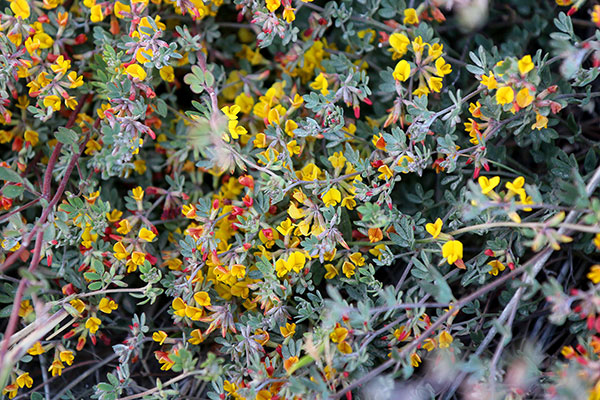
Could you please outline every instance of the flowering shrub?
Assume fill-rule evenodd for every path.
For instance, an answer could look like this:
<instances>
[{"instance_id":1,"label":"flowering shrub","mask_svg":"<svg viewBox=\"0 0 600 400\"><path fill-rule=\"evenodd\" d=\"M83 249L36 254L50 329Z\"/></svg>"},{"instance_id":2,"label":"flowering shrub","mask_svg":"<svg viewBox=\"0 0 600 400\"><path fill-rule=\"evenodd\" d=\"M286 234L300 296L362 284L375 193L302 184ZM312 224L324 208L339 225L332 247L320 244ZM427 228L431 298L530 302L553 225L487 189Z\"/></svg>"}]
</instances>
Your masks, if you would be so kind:
<instances>
[{"instance_id":1,"label":"flowering shrub","mask_svg":"<svg viewBox=\"0 0 600 400\"><path fill-rule=\"evenodd\" d=\"M10 0L0 12L0 330L0 387L5 398L208 399L495 398L600 399L600 137L597 112L600 65L600 6L590 1L383 0L379 1L201 0Z\"/></svg>"}]
</instances>

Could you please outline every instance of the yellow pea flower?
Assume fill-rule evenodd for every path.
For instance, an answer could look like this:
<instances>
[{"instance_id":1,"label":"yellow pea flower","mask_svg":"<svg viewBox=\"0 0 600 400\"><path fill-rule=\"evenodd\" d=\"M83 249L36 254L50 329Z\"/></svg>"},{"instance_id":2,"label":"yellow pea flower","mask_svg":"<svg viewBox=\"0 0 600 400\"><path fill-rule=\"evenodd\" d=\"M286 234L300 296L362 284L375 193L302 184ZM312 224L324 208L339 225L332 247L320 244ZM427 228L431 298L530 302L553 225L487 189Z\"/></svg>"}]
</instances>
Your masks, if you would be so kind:
<instances>
[{"instance_id":1,"label":"yellow pea flower","mask_svg":"<svg viewBox=\"0 0 600 400\"><path fill-rule=\"evenodd\" d=\"M481 84L485 86L490 90L496 89L497 87L497 81L495 78L494 74L490 71L489 76L483 75L482 74L481 80Z\"/></svg>"},{"instance_id":2,"label":"yellow pea flower","mask_svg":"<svg viewBox=\"0 0 600 400\"><path fill-rule=\"evenodd\" d=\"M10 4L10 8L13 12L15 16L22 19L25 19L29 18L30 14L30 7L27 0L13 0Z\"/></svg>"},{"instance_id":3,"label":"yellow pea flower","mask_svg":"<svg viewBox=\"0 0 600 400\"><path fill-rule=\"evenodd\" d=\"M200 292L195 293L193 297L197 304L202 307L210 306L211 304L211 299L208 293L204 291L200 291Z\"/></svg>"},{"instance_id":4,"label":"yellow pea flower","mask_svg":"<svg viewBox=\"0 0 600 400\"><path fill-rule=\"evenodd\" d=\"M333 206L337 205L341 200L341 192L337 189L333 187L327 191L323 196L322 199L325 204L326 207ZM293 215L292 218L294 218Z\"/></svg>"},{"instance_id":5,"label":"yellow pea flower","mask_svg":"<svg viewBox=\"0 0 600 400\"><path fill-rule=\"evenodd\" d=\"M393 74L392 74L395 80L404 82L405 81L410 77L411 72L411 68L409 63L405 60L400 60L395 67Z\"/></svg>"},{"instance_id":6,"label":"yellow pea flower","mask_svg":"<svg viewBox=\"0 0 600 400\"><path fill-rule=\"evenodd\" d=\"M524 55L518 62L518 68L521 75L525 75L529 72L534 69L534 65L532 61L532 59L530 55Z\"/></svg>"},{"instance_id":7,"label":"yellow pea flower","mask_svg":"<svg viewBox=\"0 0 600 400\"><path fill-rule=\"evenodd\" d=\"M152 336L153 340L159 344L160 345L162 345L168 336L165 331L159 330L161 331L154 332Z\"/></svg>"},{"instance_id":8,"label":"yellow pea flower","mask_svg":"<svg viewBox=\"0 0 600 400\"><path fill-rule=\"evenodd\" d=\"M523 88L517 93L516 100L517 103L520 108L524 108L528 106L533 102L534 98L529 92L528 88Z\"/></svg>"},{"instance_id":9,"label":"yellow pea flower","mask_svg":"<svg viewBox=\"0 0 600 400\"><path fill-rule=\"evenodd\" d=\"M440 235L443 224L443 221L439 218L437 218L435 222L426 224L426 231L435 239Z\"/></svg>"},{"instance_id":10,"label":"yellow pea flower","mask_svg":"<svg viewBox=\"0 0 600 400\"><path fill-rule=\"evenodd\" d=\"M139 232L139 238L147 242L151 242L156 236L152 231L144 227Z\"/></svg>"},{"instance_id":11,"label":"yellow pea flower","mask_svg":"<svg viewBox=\"0 0 600 400\"><path fill-rule=\"evenodd\" d=\"M419 23L419 19L415 9L413 8L408 8L404 10L404 18L403 22L406 26L406 24L411 25L415 25Z\"/></svg>"},{"instance_id":12,"label":"yellow pea flower","mask_svg":"<svg viewBox=\"0 0 600 400\"><path fill-rule=\"evenodd\" d=\"M174 70L172 66L165 66L159 70L159 73L162 79L167 82L173 82L175 77L174 72Z\"/></svg>"},{"instance_id":13,"label":"yellow pea flower","mask_svg":"<svg viewBox=\"0 0 600 400\"><path fill-rule=\"evenodd\" d=\"M118 307L118 304L112 300L105 297L103 298L102 298L98 306L98 309L103 312L107 314L111 314L114 309L115 311Z\"/></svg>"},{"instance_id":14,"label":"yellow pea flower","mask_svg":"<svg viewBox=\"0 0 600 400\"><path fill-rule=\"evenodd\" d=\"M59 352L59 359L63 362L65 362L68 366L72 365L74 359L74 355L72 351L66 350Z\"/></svg>"},{"instance_id":15,"label":"yellow pea flower","mask_svg":"<svg viewBox=\"0 0 600 400\"><path fill-rule=\"evenodd\" d=\"M484 176L481 176L478 178L478 182L482 190L482 194L486 195L492 191L500 182L500 177L496 176L490 179Z\"/></svg>"},{"instance_id":16,"label":"yellow pea flower","mask_svg":"<svg viewBox=\"0 0 600 400\"><path fill-rule=\"evenodd\" d=\"M26 373L21 374L18 376L16 381L18 386L21 388L25 387L30 388L32 387L33 381L28 372L24 372Z\"/></svg>"},{"instance_id":17,"label":"yellow pea flower","mask_svg":"<svg viewBox=\"0 0 600 400\"><path fill-rule=\"evenodd\" d=\"M514 92L512 88L508 86L504 86L504 87L499 88L496 93L496 102L501 105L512 103L514 99Z\"/></svg>"},{"instance_id":18,"label":"yellow pea flower","mask_svg":"<svg viewBox=\"0 0 600 400\"><path fill-rule=\"evenodd\" d=\"M266 0L266 4L269 11L272 12L276 11L280 6L281 4L281 0Z\"/></svg>"},{"instance_id":19,"label":"yellow pea flower","mask_svg":"<svg viewBox=\"0 0 600 400\"><path fill-rule=\"evenodd\" d=\"M133 189L132 188L132 193L131 197L135 200L138 201L142 201L142 200L144 196L144 190L139 186Z\"/></svg>"},{"instance_id":20,"label":"yellow pea flower","mask_svg":"<svg viewBox=\"0 0 600 400\"><path fill-rule=\"evenodd\" d=\"M100 325L101 325L101 321L99 318L95 317L91 317L89 318L88 318L85 324L85 328L89 330L91 334L95 334L98 330Z\"/></svg>"},{"instance_id":21,"label":"yellow pea flower","mask_svg":"<svg viewBox=\"0 0 600 400\"><path fill-rule=\"evenodd\" d=\"M279 328L280 330L280 332L284 338L287 338L294 335L295 334L296 324L294 323L286 323L286 325Z\"/></svg>"},{"instance_id":22,"label":"yellow pea flower","mask_svg":"<svg viewBox=\"0 0 600 400\"><path fill-rule=\"evenodd\" d=\"M90 10L91 12L90 17L90 21L94 23L100 22L103 21L104 17L103 10L101 6L102 5L97 4L92 6Z\"/></svg>"},{"instance_id":23,"label":"yellow pea flower","mask_svg":"<svg viewBox=\"0 0 600 400\"><path fill-rule=\"evenodd\" d=\"M593 265L590 270L591 271L587 274L587 278L591 280L594 284L596 284L600 283L600 265Z\"/></svg>"},{"instance_id":24,"label":"yellow pea flower","mask_svg":"<svg viewBox=\"0 0 600 400\"><path fill-rule=\"evenodd\" d=\"M442 248L442 254L444 258L446 258L449 264L453 264L457 261L462 259L463 255L463 246L461 242L457 240L452 240L445 243Z\"/></svg>"},{"instance_id":25,"label":"yellow pea flower","mask_svg":"<svg viewBox=\"0 0 600 400\"><path fill-rule=\"evenodd\" d=\"M440 333L438 337L439 347L442 348L448 348L453 341L453 338L450 333L444 330Z\"/></svg>"},{"instance_id":26,"label":"yellow pea flower","mask_svg":"<svg viewBox=\"0 0 600 400\"><path fill-rule=\"evenodd\" d=\"M125 72L132 77L140 80L141 81L145 80L147 76L147 74L143 67L136 63L132 64L127 67ZM116 3L119 4L119 2Z\"/></svg>"},{"instance_id":27,"label":"yellow pea flower","mask_svg":"<svg viewBox=\"0 0 600 400\"><path fill-rule=\"evenodd\" d=\"M44 107L50 107L55 111L59 111L61 107L61 102L60 98L56 95L49 95L44 98L43 103Z\"/></svg>"},{"instance_id":28,"label":"yellow pea flower","mask_svg":"<svg viewBox=\"0 0 600 400\"><path fill-rule=\"evenodd\" d=\"M327 80L322 72L315 78L315 81L310 84L310 87L315 90L320 90L321 94L325 96L325 95L329 94L328 88L328 84Z\"/></svg>"}]
</instances>

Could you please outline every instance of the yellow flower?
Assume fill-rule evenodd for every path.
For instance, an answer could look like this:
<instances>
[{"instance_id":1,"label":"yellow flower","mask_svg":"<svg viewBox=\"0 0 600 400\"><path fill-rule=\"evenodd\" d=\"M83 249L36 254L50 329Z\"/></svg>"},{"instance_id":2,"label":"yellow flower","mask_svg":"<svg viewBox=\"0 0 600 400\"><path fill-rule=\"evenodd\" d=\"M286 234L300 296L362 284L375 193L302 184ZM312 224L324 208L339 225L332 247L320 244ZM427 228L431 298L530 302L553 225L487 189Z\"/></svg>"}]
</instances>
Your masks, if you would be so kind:
<instances>
[{"instance_id":1,"label":"yellow flower","mask_svg":"<svg viewBox=\"0 0 600 400\"><path fill-rule=\"evenodd\" d=\"M43 103L44 107L50 107L55 111L59 111L61 107L61 102L60 98L56 95L49 95L44 98Z\"/></svg>"},{"instance_id":2,"label":"yellow flower","mask_svg":"<svg viewBox=\"0 0 600 400\"><path fill-rule=\"evenodd\" d=\"M405 81L410 77L411 69L410 64L405 60L400 60L395 67L395 68L393 72L393 76L396 81L400 81L404 82Z\"/></svg>"},{"instance_id":3,"label":"yellow flower","mask_svg":"<svg viewBox=\"0 0 600 400\"><path fill-rule=\"evenodd\" d=\"M91 11L90 20L91 22L95 23L103 21L104 17L103 11L101 5L99 4L95 4L97 5L92 6L90 10Z\"/></svg>"},{"instance_id":4,"label":"yellow flower","mask_svg":"<svg viewBox=\"0 0 600 400\"><path fill-rule=\"evenodd\" d=\"M482 190L482 194L486 195L492 191L500 182L500 177L496 176L490 179L484 176L481 176L478 178L478 182Z\"/></svg>"},{"instance_id":5,"label":"yellow flower","mask_svg":"<svg viewBox=\"0 0 600 400\"><path fill-rule=\"evenodd\" d=\"M18 390L19 388L17 383L13 382L12 384L8 385L2 389L2 393L3 395L8 394L8 399L12 399L17 396Z\"/></svg>"},{"instance_id":6,"label":"yellow flower","mask_svg":"<svg viewBox=\"0 0 600 400\"><path fill-rule=\"evenodd\" d=\"M436 74L441 77L442 77L451 73L452 71L451 65L447 63L446 62L443 57L438 57L435 63L436 70Z\"/></svg>"},{"instance_id":7,"label":"yellow flower","mask_svg":"<svg viewBox=\"0 0 600 400\"><path fill-rule=\"evenodd\" d=\"M534 66L532 59L530 55L524 55L518 62L518 68L521 74L521 75L525 75L532 70L533 70Z\"/></svg>"},{"instance_id":8,"label":"yellow flower","mask_svg":"<svg viewBox=\"0 0 600 400\"><path fill-rule=\"evenodd\" d=\"M71 65L71 61L69 60L65 60L63 56L61 55L60 55L51 66L52 71L58 74L66 74L66 72L70 69Z\"/></svg>"},{"instance_id":9,"label":"yellow flower","mask_svg":"<svg viewBox=\"0 0 600 400\"><path fill-rule=\"evenodd\" d=\"M125 17L122 13L122 12L129 13L131 12L131 8L130 6L120 2L121 1L117 1L114 6L114 13L116 17L121 19Z\"/></svg>"},{"instance_id":10,"label":"yellow flower","mask_svg":"<svg viewBox=\"0 0 600 400\"><path fill-rule=\"evenodd\" d=\"M536 129L540 130L543 128L547 128L548 120L548 118L536 112L536 121L532 126L531 128L532 130Z\"/></svg>"},{"instance_id":11,"label":"yellow flower","mask_svg":"<svg viewBox=\"0 0 600 400\"><path fill-rule=\"evenodd\" d=\"M342 266L342 272L345 274L347 278L351 278L355 273L355 269L356 269L355 265L347 261L345 261Z\"/></svg>"},{"instance_id":12,"label":"yellow flower","mask_svg":"<svg viewBox=\"0 0 600 400\"><path fill-rule=\"evenodd\" d=\"M197 304L202 307L210 306L211 304L211 299L208 293L204 291L200 291L200 292L195 293L193 297Z\"/></svg>"},{"instance_id":13,"label":"yellow flower","mask_svg":"<svg viewBox=\"0 0 600 400\"><path fill-rule=\"evenodd\" d=\"M29 4L27 0L13 0L10 4L10 8L13 12L15 16L22 19L26 19L29 18L30 14L30 8Z\"/></svg>"},{"instance_id":14,"label":"yellow flower","mask_svg":"<svg viewBox=\"0 0 600 400\"><path fill-rule=\"evenodd\" d=\"M435 222L426 224L426 231L435 239L438 237L441 232L442 227L443 225L443 221L439 218L437 218Z\"/></svg>"},{"instance_id":15,"label":"yellow flower","mask_svg":"<svg viewBox=\"0 0 600 400\"><path fill-rule=\"evenodd\" d=\"M102 298L98 306L98 309L103 312L107 314L111 314L114 309L115 311L118 307L118 304L112 300L105 297L103 298Z\"/></svg>"},{"instance_id":16,"label":"yellow flower","mask_svg":"<svg viewBox=\"0 0 600 400\"><path fill-rule=\"evenodd\" d=\"M349 257L352 262L357 266L360 267L365 265L365 260L361 253L359 252L354 252L356 253L352 253Z\"/></svg>"},{"instance_id":17,"label":"yellow flower","mask_svg":"<svg viewBox=\"0 0 600 400\"><path fill-rule=\"evenodd\" d=\"M449 264L452 264L458 260L462 259L463 255L463 246L461 242L457 240L452 240L445 243L442 248L442 254L444 258L446 258Z\"/></svg>"},{"instance_id":18,"label":"yellow flower","mask_svg":"<svg viewBox=\"0 0 600 400\"><path fill-rule=\"evenodd\" d=\"M346 328L342 327L341 327L338 322L335 329L331 332L329 336L331 341L335 343L339 343L345 340L348 334L348 330Z\"/></svg>"},{"instance_id":19,"label":"yellow flower","mask_svg":"<svg viewBox=\"0 0 600 400\"><path fill-rule=\"evenodd\" d=\"M443 85L442 82L442 78L438 77L430 77L428 81L428 84L431 89L431 91L435 93L439 93L441 90Z\"/></svg>"},{"instance_id":20,"label":"yellow flower","mask_svg":"<svg viewBox=\"0 0 600 400\"><path fill-rule=\"evenodd\" d=\"M521 176L516 178L513 182L507 182L505 186L509 191L509 196L511 197L515 195L518 195L522 197L526 197L526 193L524 188L523 187L525 183L525 179Z\"/></svg>"},{"instance_id":21,"label":"yellow flower","mask_svg":"<svg viewBox=\"0 0 600 400\"><path fill-rule=\"evenodd\" d=\"M18 386L21 388L25 387L30 388L32 387L33 381L28 372L26 372L18 376L16 381Z\"/></svg>"},{"instance_id":22,"label":"yellow flower","mask_svg":"<svg viewBox=\"0 0 600 400\"><path fill-rule=\"evenodd\" d=\"M393 52L392 59L397 59L402 57L407 52L408 46L410 42L409 38L405 35L401 33L396 32L389 36L388 41L391 47L389 51Z\"/></svg>"},{"instance_id":23,"label":"yellow flower","mask_svg":"<svg viewBox=\"0 0 600 400\"><path fill-rule=\"evenodd\" d=\"M524 108L528 106L533 102L534 98L529 92L528 88L523 88L517 93L516 100L517 103L520 108Z\"/></svg>"},{"instance_id":24,"label":"yellow flower","mask_svg":"<svg viewBox=\"0 0 600 400\"><path fill-rule=\"evenodd\" d=\"M593 243L598 250L600 250L600 233L597 233L594 238L593 241Z\"/></svg>"},{"instance_id":25,"label":"yellow flower","mask_svg":"<svg viewBox=\"0 0 600 400\"><path fill-rule=\"evenodd\" d=\"M377 171L381 173L380 174L378 177L380 179L388 180L392 178L393 177L393 173L390 168L386 165L385 164L381 166L380 166Z\"/></svg>"},{"instance_id":26,"label":"yellow flower","mask_svg":"<svg viewBox=\"0 0 600 400\"><path fill-rule=\"evenodd\" d=\"M382 228L369 228L368 231L368 236L369 240L371 243L375 243L381 241L383 238L383 233L381 229Z\"/></svg>"},{"instance_id":27,"label":"yellow flower","mask_svg":"<svg viewBox=\"0 0 600 400\"><path fill-rule=\"evenodd\" d=\"M296 364L299 360L297 356L292 356L285 360L284 361L284 369L289 373L294 364Z\"/></svg>"},{"instance_id":28,"label":"yellow flower","mask_svg":"<svg viewBox=\"0 0 600 400\"><path fill-rule=\"evenodd\" d=\"M165 340L168 336L165 331L159 330L161 331L154 332L152 336L153 340L161 345L163 344Z\"/></svg>"},{"instance_id":29,"label":"yellow flower","mask_svg":"<svg viewBox=\"0 0 600 400\"><path fill-rule=\"evenodd\" d=\"M485 86L490 90L496 89L497 87L497 82L493 73L491 72L490 71L489 76L483 75L482 74L481 84Z\"/></svg>"},{"instance_id":30,"label":"yellow flower","mask_svg":"<svg viewBox=\"0 0 600 400\"><path fill-rule=\"evenodd\" d=\"M322 200L325 204L326 207L333 206L337 205L341 200L341 192L337 189L333 187L332 187L322 196ZM290 215L291 217L295 219L294 216Z\"/></svg>"},{"instance_id":31,"label":"yellow flower","mask_svg":"<svg viewBox=\"0 0 600 400\"><path fill-rule=\"evenodd\" d=\"M239 107L241 112L244 114L247 114L251 112L254 105L254 101L252 97L244 92L242 92L236 97L234 101L235 105Z\"/></svg>"},{"instance_id":32,"label":"yellow flower","mask_svg":"<svg viewBox=\"0 0 600 400\"><path fill-rule=\"evenodd\" d=\"M594 284L596 284L600 283L600 265L593 265L590 270L591 271L587 274L587 278L591 280Z\"/></svg>"},{"instance_id":33,"label":"yellow flower","mask_svg":"<svg viewBox=\"0 0 600 400\"><path fill-rule=\"evenodd\" d=\"M39 355L44 353L45 351L40 342L38 340L33 346L33 347L28 350L27 353L31 355Z\"/></svg>"},{"instance_id":34,"label":"yellow flower","mask_svg":"<svg viewBox=\"0 0 600 400\"><path fill-rule=\"evenodd\" d=\"M233 105L231 106L225 106L221 108L221 110L227 117L230 121L238 119L237 114L241 111L241 107L237 105Z\"/></svg>"},{"instance_id":35,"label":"yellow flower","mask_svg":"<svg viewBox=\"0 0 600 400\"><path fill-rule=\"evenodd\" d=\"M285 7L282 15L288 24L289 23L293 22L295 19L295 9L290 7Z\"/></svg>"},{"instance_id":36,"label":"yellow flower","mask_svg":"<svg viewBox=\"0 0 600 400\"><path fill-rule=\"evenodd\" d=\"M132 193L131 197L137 201L142 201L142 200L144 196L144 190L139 186L133 189L132 188Z\"/></svg>"},{"instance_id":37,"label":"yellow flower","mask_svg":"<svg viewBox=\"0 0 600 400\"><path fill-rule=\"evenodd\" d=\"M325 275L324 274L325 279L332 279L336 276L338 275L338 271L333 264L327 263L329 264L325 264L324 266L326 270L327 271Z\"/></svg>"},{"instance_id":38,"label":"yellow flower","mask_svg":"<svg viewBox=\"0 0 600 400\"><path fill-rule=\"evenodd\" d=\"M185 316L185 311L187 306L185 302L179 297L178 297L173 300L172 305L172 306L174 310L174 314L178 316L183 317Z\"/></svg>"},{"instance_id":39,"label":"yellow flower","mask_svg":"<svg viewBox=\"0 0 600 400\"><path fill-rule=\"evenodd\" d=\"M496 93L496 102L501 105L512 103L514 98L514 92L512 88L508 86L504 86L504 87L499 88Z\"/></svg>"},{"instance_id":40,"label":"yellow flower","mask_svg":"<svg viewBox=\"0 0 600 400\"><path fill-rule=\"evenodd\" d=\"M316 77L314 82L310 84L310 87L315 90L320 90L321 94L325 95L329 94L328 88L328 84L327 80L322 72Z\"/></svg>"},{"instance_id":41,"label":"yellow flower","mask_svg":"<svg viewBox=\"0 0 600 400\"><path fill-rule=\"evenodd\" d=\"M419 23L419 19L417 15L416 10L413 8L408 8L404 10L404 18L403 23L405 24L414 25Z\"/></svg>"},{"instance_id":42,"label":"yellow flower","mask_svg":"<svg viewBox=\"0 0 600 400\"><path fill-rule=\"evenodd\" d=\"M72 351L66 350L59 352L59 357L61 361L66 363L68 366L72 365L74 359L74 355Z\"/></svg>"},{"instance_id":43,"label":"yellow flower","mask_svg":"<svg viewBox=\"0 0 600 400\"><path fill-rule=\"evenodd\" d=\"M294 228L294 226L289 218L286 218L286 220L282 221L278 227L277 226L277 231L283 235L284 236L286 236L292 232Z\"/></svg>"},{"instance_id":44,"label":"yellow flower","mask_svg":"<svg viewBox=\"0 0 600 400\"><path fill-rule=\"evenodd\" d=\"M439 347L442 348L448 348L453 341L453 338L450 333L444 330L440 333L438 337Z\"/></svg>"},{"instance_id":45,"label":"yellow flower","mask_svg":"<svg viewBox=\"0 0 600 400\"><path fill-rule=\"evenodd\" d=\"M125 219L124 219L120 221L119 222L119 226L117 229L117 233L119 233L122 235L127 235L131 229L131 225L129 224L129 220Z\"/></svg>"},{"instance_id":46,"label":"yellow flower","mask_svg":"<svg viewBox=\"0 0 600 400\"><path fill-rule=\"evenodd\" d=\"M292 270L298 274L304 267L306 262L306 258L303 253L298 251L294 251L294 252L290 254L286 262L286 267L288 271Z\"/></svg>"},{"instance_id":47,"label":"yellow flower","mask_svg":"<svg viewBox=\"0 0 600 400\"><path fill-rule=\"evenodd\" d=\"M291 323L286 323L286 324L287 325L279 327L281 335L285 338L292 337L295 333L296 325L295 323L289 324Z\"/></svg>"},{"instance_id":48,"label":"yellow flower","mask_svg":"<svg viewBox=\"0 0 600 400\"><path fill-rule=\"evenodd\" d=\"M201 329L195 329L190 333L190 337L188 340L189 343L195 345L197 345L204 341L204 339L200 330Z\"/></svg>"},{"instance_id":49,"label":"yellow flower","mask_svg":"<svg viewBox=\"0 0 600 400\"><path fill-rule=\"evenodd\" d=\"M497 276L499 272L501 272L505 270L505 266L499 261L497 260L493 260L487 263L492 268L488 273L494 276Z\"/></svg>"},{"instance_id":50,"label":"yellow flower","mask_svg":"<svg viewBox=\"0 0 600 400\"><path fill-rule=\"evenodd\" d=\"M421 359L417 353L413 353L410 357L411 361L411 365L416 368L417 367L418 367L421 362Z\"/></svg>"},{"instance_id":51,"label":"yellow flower","mask_svg":"<svg viewBox=\"0 0 600 400\"><path fill-rule=\"evenodd\" d=\"M64 365L60 360L56 359L55 359L52 364L48 370L52 372L52 376L61 376L62 372L62 369L64 369Z\"/></svg>"},{"instance_id":52,"label":"yellow flower","mask_svg":"<svg viewBox=\"0 0 600 400\"><path fill-rule=\"evenodd\" d=\"M241 136L247 134L247 131L243 126L239 125L237 120L230 120L228 123L228 129L230 134L233 139L237 139Z\"/></svg>"},{"instance_id":53,"label":"yellow flower","mask_svg":"<svg viewBox=\"0 0 600 400\"><path fill-rule=\"evenodd\" d=\"M157 236L152 231L147 229L144 227L139 231L139 235L138 235L140 239L146 241L146 242L150 242Z\"/></svg>"},{"instance_id":54,"label":"yellow flower","mask_svg":"<svg viewBox=\"0 0 600 400\"><path fill-rule=\"evenodd\" d=\"M120 240L119 242L115 243L113 247L114 256L119 260L121 260L125 259L129 256L129 252L126 249L124 245Z\"/></svg>"},{"instance_id":55,"label":"yellow flower","mask_svg":"<svg viewBox=\"0 0 600 400\"><path fill-rule=\"evenodd\" d=\"M339 169L343 168L346 162L346 158L344 156L342 152L335 152L333 155L328 158L334 168Z\"/></svg>"},{"instance_id":56,"label":"yellow flower","mask_svg":"<svg viewBox=\"0 0 600 400\"><path fill-rule=\"evenodd\" d=\"M88 318L85 324L85 328L89 330L91 334L95 334L98 330L101 323L101 320L96 317L91 317L89 318Z\"/></svg>"},{"instance_id":57,"label":"yellow flower","mask_svg":"<svg viewBox=\"0 0 600 400\"><path fill-rule=\"evenodd\" d=\"M165 66L159 70L159 73L162 79L167 82L173 82L175 77L174 72L174 70L172 66Z\"/></svg>"},{"instance_id":58,"label":"yellow flower","mask_svg":"<svg viewBox=\"0 0 600 400\"><path fill-rule=\"evenodd\" d=\"M23 318L27 316L32 312L33 312L33 306L32 306L30 301L28 300L23 300L25 301L21 301L18 313L18 316Z\"/></svg>"},{"instance_id":59,"label":"yellow flower","mask_svg":"<svg viewBox=\"0 0 600 400\"><path fill-rule=\"evenodd\" d=\"M145 80L147 76L147 74L143 67L136 63L130 65L126 68L125 72L132 77L135 78L139 79L141 81ZM119 5L119 2L115 3Z\"/></svg>"},{"instance_id":60,"label":"yellow flower","mask_svg":"<svg viewBox=\"0 0 600 400\"><path fill-rule=\"evenodd\" d=\"M281 5L281 1L279 0L266 0L266 4L269 11L272 12L276 11L280 6Z\"/></svg>"},{"instance_id":61,"label":"yellow flower","mask_svg":"<svg viewBox=\"0 0 600 400\"><path fill-rule=\"evenodd\" d=\"M231 275L237 278L238 279L242 279L245 277L246 273L246 268L244 265L240 264L235 264L231 266L231 270L230 271Z\"/></svg>"},{"instance_id":62,"label":"yellow flower","mask_svg":"<svg viewBox=\"0 0 600 400\"><path fill-rule=\"evenodd\" d=\"M70 301L70 305L77 310L77 311L80 315L85 309L85 303L79 299L74 299Z\"/></svg>"}]
</instances>

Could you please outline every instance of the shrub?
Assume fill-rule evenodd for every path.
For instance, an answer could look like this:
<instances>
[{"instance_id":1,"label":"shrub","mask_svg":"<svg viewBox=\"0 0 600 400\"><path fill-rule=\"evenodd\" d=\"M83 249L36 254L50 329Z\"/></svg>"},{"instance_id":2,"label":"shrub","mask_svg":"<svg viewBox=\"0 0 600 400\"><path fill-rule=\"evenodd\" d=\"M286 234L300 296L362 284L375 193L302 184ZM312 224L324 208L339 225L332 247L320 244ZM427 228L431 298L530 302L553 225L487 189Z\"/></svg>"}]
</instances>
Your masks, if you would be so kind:
<instances>
[{"instance_id":1,"label":"shrub","mask_svg":"<svg viewBox=\"0 0 600 400\"><path fill-rule=\"evenodd\" d=\"M600 202L596 196L600 178L597 99L600 58L600 6L587 1L385 0L332 1L250 0L120 0L116 1L11 0L0 14L0 155L1 303L0 386L7 398L208 399L443 398L495 398L600 399L600 263Z\"/></svg>"}]
</instances>

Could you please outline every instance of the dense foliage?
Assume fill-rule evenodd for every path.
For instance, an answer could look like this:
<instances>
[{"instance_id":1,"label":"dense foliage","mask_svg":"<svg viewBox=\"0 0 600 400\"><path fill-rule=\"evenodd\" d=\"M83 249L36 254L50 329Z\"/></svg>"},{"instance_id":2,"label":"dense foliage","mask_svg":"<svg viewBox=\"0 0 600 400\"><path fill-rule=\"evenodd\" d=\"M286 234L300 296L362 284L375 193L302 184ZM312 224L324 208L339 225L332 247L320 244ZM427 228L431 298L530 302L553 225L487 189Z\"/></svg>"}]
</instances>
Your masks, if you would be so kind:
<instances>
[{"instance_id":1,"label":"dense foliage","mask_svg":"<svg viewBox=\"0 0 600 400\"><path fill-rule=\"evenodd\" d=\"M593 1L481 0L208 0L10 0L0 10L0 387L5 398L58 399L280 399L493 398L600 399L600 116L598 109L600 62L600 6Z\"/></svg>"}]
</instances>

